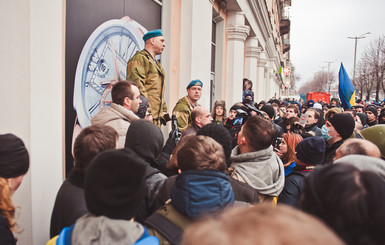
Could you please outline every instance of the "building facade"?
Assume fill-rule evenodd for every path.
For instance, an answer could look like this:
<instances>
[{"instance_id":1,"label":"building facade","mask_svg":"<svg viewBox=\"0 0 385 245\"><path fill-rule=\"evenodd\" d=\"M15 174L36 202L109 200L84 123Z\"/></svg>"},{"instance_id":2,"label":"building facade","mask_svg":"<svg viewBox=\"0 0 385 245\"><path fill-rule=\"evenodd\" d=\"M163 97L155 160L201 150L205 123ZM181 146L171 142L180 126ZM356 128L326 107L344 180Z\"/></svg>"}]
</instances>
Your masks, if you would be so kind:
<instances>
[{"instance_id":1,"label":"building facade","mask_svg":"<svg viewBox=\"0 0 385 245\"><path fill-rule=\"evenodd\" d=\"M15 205L19 207L17 219L21 233L17 234L19 244L43 244L48 240L50 218L56 194L65 177L66 152L70 151L66 139L67 132L66 123L71 123L65 109L72 106L66 103L68 95L66 79L72 80L66 75L68 52L66 31L69 8L66 0L20 0L18 1L0 1L0 28L5 38L0 39L2 86L0 97L3 108L0 123L0 134L12 133L23 139L30 153L30 169L21 186L14 196ZM291 4L290 0L149 0L160 6L161 16L161 27L166 39L166 49L161 58L162 64L166 72L166 98L170 113L179 97L185 96L187 84L193 79L201 79L204 83L201 104L211 109L215 100L224 99L229 106L242 100L242 80L245 76L252 81L256 101L280 96L284 87L284 80L279 73L279 68L290 65L290 22L287 11ZM77 1L82 3L89 2L100 5L98 12L94 13L102 22L109 18L121 18L123 13L115 5L123 1L124 8L132 7L143 8L143 1L126 0L98 1ZM105 14L105 10L112 7L118 10L110 16ZM79 26L89 24L87 19L79 23Z\"/></svg>"}]
</instances>

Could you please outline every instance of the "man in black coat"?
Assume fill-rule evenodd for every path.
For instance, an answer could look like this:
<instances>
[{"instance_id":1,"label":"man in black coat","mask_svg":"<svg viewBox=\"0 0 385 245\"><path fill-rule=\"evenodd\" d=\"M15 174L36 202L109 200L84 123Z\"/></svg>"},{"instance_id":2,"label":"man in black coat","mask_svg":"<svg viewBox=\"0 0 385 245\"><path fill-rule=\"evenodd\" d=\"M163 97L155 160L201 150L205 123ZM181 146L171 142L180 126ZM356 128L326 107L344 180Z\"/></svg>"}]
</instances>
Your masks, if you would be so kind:
<instances>
[{"instance_id":1,"label":"man in black coat","mask_svg":"<svg viewBox=\"0 0 385 245\"><path fill-rule=\"evenodd\" d=\"M352 136L355 127L355 123L353 118L350 114L344 113L339 113L341 114L336 114L328 119L326 123L322 128L322 135L326 142L327 146L324 159L324 164L332 164L333 160L336 155L336 151L344 142L348 138Z\"/></svg>"},{"instance_id":2,"label":"man in black coat","mask_svg":"<svg viewBox=\"0 0 385 245\"><path fill-rule=\"evenodd\" d=\"M74 167L70 172L67 178L59 189L55 202L51 218L50 231L50 236L51 238L59 234L62 229L71 225L74 224L77 219L88 212L85 201L83 184L86 170L92 159L99 153L105 150L116 148L116 144L118 139L118 133L111 127L103 125L94 125L84 129L77 137L74 144Z\"/></svg>"}]
</instances>

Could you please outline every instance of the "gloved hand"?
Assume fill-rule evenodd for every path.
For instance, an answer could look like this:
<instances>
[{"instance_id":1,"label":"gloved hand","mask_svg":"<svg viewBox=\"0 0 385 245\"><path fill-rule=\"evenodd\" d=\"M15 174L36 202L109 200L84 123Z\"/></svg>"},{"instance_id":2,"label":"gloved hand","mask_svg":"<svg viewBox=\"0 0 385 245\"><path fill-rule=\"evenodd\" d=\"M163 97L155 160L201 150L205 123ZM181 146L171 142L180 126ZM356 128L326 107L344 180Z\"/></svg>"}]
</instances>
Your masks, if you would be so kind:
<instances>
[{"instance_id":1,"label":"gloved hand","mask_svg":"<svg viewBox=\"0 0 385 245\"><path fill-rule=\"evenodd\" d=\"M164 146L162 151L167 153L171 154L175 148L180 138L181 134L179 129L174 129L169 133L169 137L166 142L165 146Z\"/></svg>"}]
</instances>

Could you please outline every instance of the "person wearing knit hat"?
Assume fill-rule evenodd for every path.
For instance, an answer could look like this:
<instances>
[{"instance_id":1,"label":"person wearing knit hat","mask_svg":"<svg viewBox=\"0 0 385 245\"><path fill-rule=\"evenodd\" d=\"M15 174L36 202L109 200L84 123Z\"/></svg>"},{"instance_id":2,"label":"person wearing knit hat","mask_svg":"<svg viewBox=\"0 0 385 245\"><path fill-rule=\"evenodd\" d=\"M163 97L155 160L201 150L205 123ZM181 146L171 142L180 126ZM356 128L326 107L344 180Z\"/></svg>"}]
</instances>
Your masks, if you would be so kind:
<instances>
[{"instance_id":1,"label":"person wearing knit hat","mask_svg":"<svg viewBox=\"0 0 385 245\"><path fill-rule=\"evenodd\" d=\"M267 104L263 106L262 105L261 111L264 112L265 118L271 120L273 120L275 117L275 111L274 109L271 105Z\"/></svg>"},{"instance_id":2,"label":"person wearing knit hat","mask_svg":"<svg viewBox=\"0 0 385 245\"><path fill-rule=\"evenodd\" d=\"M300 196L303 188L305 177L313 172L316 166L323 163L326 148L326 144L322 137L315 136L315 137L306 138L298 143L295 149L296 151L296 158L295 162L296 166L290 174L286 177L285 182L285 186L283 190L278 199L278 203L289 205L298 208Z\"/></svg>"},{"instance_id":3,"label":"person wearing knit hat","mask_svg":"<svg viewBox=\"0 0 385 245\"><path fill-rule=\"evenodd\" d=\"M145 45L143 50L139 51L128 61L127 65L126 74L127 74L126 79L137 84L140 94L147 98L149 106L148 109L148 113L152 115L154 124L160 128L163 123L165 125L168 116L165 98L165 72L161 64L156 58L156 56L161 55L165 48L165 39L160 29L148 31L143 37L144 42L145 40Z\"/></svg>"},{"instance_id":4,"label":"person wearing knit hat","mask_svg":"<svg viewBox=\"0 0 385 245\"><path fill-rule=\"evenodd\" d=\"M367 115L369 120L368 121L368 125L371 126L378 124L377 120L378 112L377 108L374 106L368 106L365 111L366 115Z\"/></svg>"},{"instance_id":5,"label":"person wearing knit hat","mask_svg":"<svg viewBox=\"0 0 385 245\"><path fill-rule=\"evenodd\" d=\"M336 155L336 151L343 143L346 139L352 136L355 126L355 122L353 118L350 114L346 113L339 113L341 114L336 114L330 118L322 128L321 130L322 136L327 143L328 147L325 153L324 164L332 164L333 160Z\"/></svg>"},{"instance_id":6,"label":"person wearing knit hat","mask_svg":"<svg viewBox=\"0 0 385 245\"><path fill-rule=\"evenodd\" d=\"M177 120L177 126L178 128L181 132L182 133L188 129L192 124L191 112L195 107L200 106L197 101L201 98L203 83L198 79L194 80L192 80L187 86L186 90L187 94L187 96L180 98L176 104L173 110L172 114L176 116Z\"/></svg>"},{"instance_id":7,"label":"person wearing knit hat","mask_svg":"<svg viewBox=\"0 0 385 245\"><path fill-rule=\"evenodd\" d=\"M16 208L12 202L12 195L17 190L21 183L24 175L26 174L29 168L29 154L22 140L18 137L12 134L2 134L0 137L0 187L1 191L0 200L0 244L16 244L16 241L12 232L16 231L15 212Z\"/></svg>"},{"instance_id":8,"label":"person wearing knit hat","mask_svg":"<svg viewBox=\"0 0 385 245\"><path fill-rule=\"evenodd\" d=\"M85 199L89 213L82 216L71 227L63 229L58 237L53 238L50 242L54 242L56 238L58 241L69 236L73 244L133 244L142 239L157 239L149 236L148 230L143 226L133 220L134 214L141 204L145 196L145 173L146 171L145 162L130 149L106 150L96 156L91 162L87 170L84 183Z\"/></svg>"}]
</instances>

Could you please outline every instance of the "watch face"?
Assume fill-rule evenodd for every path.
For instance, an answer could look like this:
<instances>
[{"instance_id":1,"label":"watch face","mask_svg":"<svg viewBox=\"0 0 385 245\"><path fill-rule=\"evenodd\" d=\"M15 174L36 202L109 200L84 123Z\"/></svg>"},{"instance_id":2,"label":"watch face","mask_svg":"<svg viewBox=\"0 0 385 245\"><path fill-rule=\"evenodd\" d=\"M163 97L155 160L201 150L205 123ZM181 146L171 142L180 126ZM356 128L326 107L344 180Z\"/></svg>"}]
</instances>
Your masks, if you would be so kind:
<instances>
[{"instance_id":1,"label":"watch face","mask_svg":"<svg viewBox=\"0 0 385 245\"><path fill-rule=\"evenodd\" d=\"M136 22L129 19L129 21L121 19L122 20L111 20L104 23L97 28L90 36L82 50L78 63L75 76L74 99L74 109L76 110L79 123L83 129L91 124L91 118L97 114L102 107L109 106L111 102L111 97L110 92L113 84L121 80L125 80L127 63L132 56L138 51L144 49L144 43L141 37L147 31Z\"/></svg>"}]
</instances>

